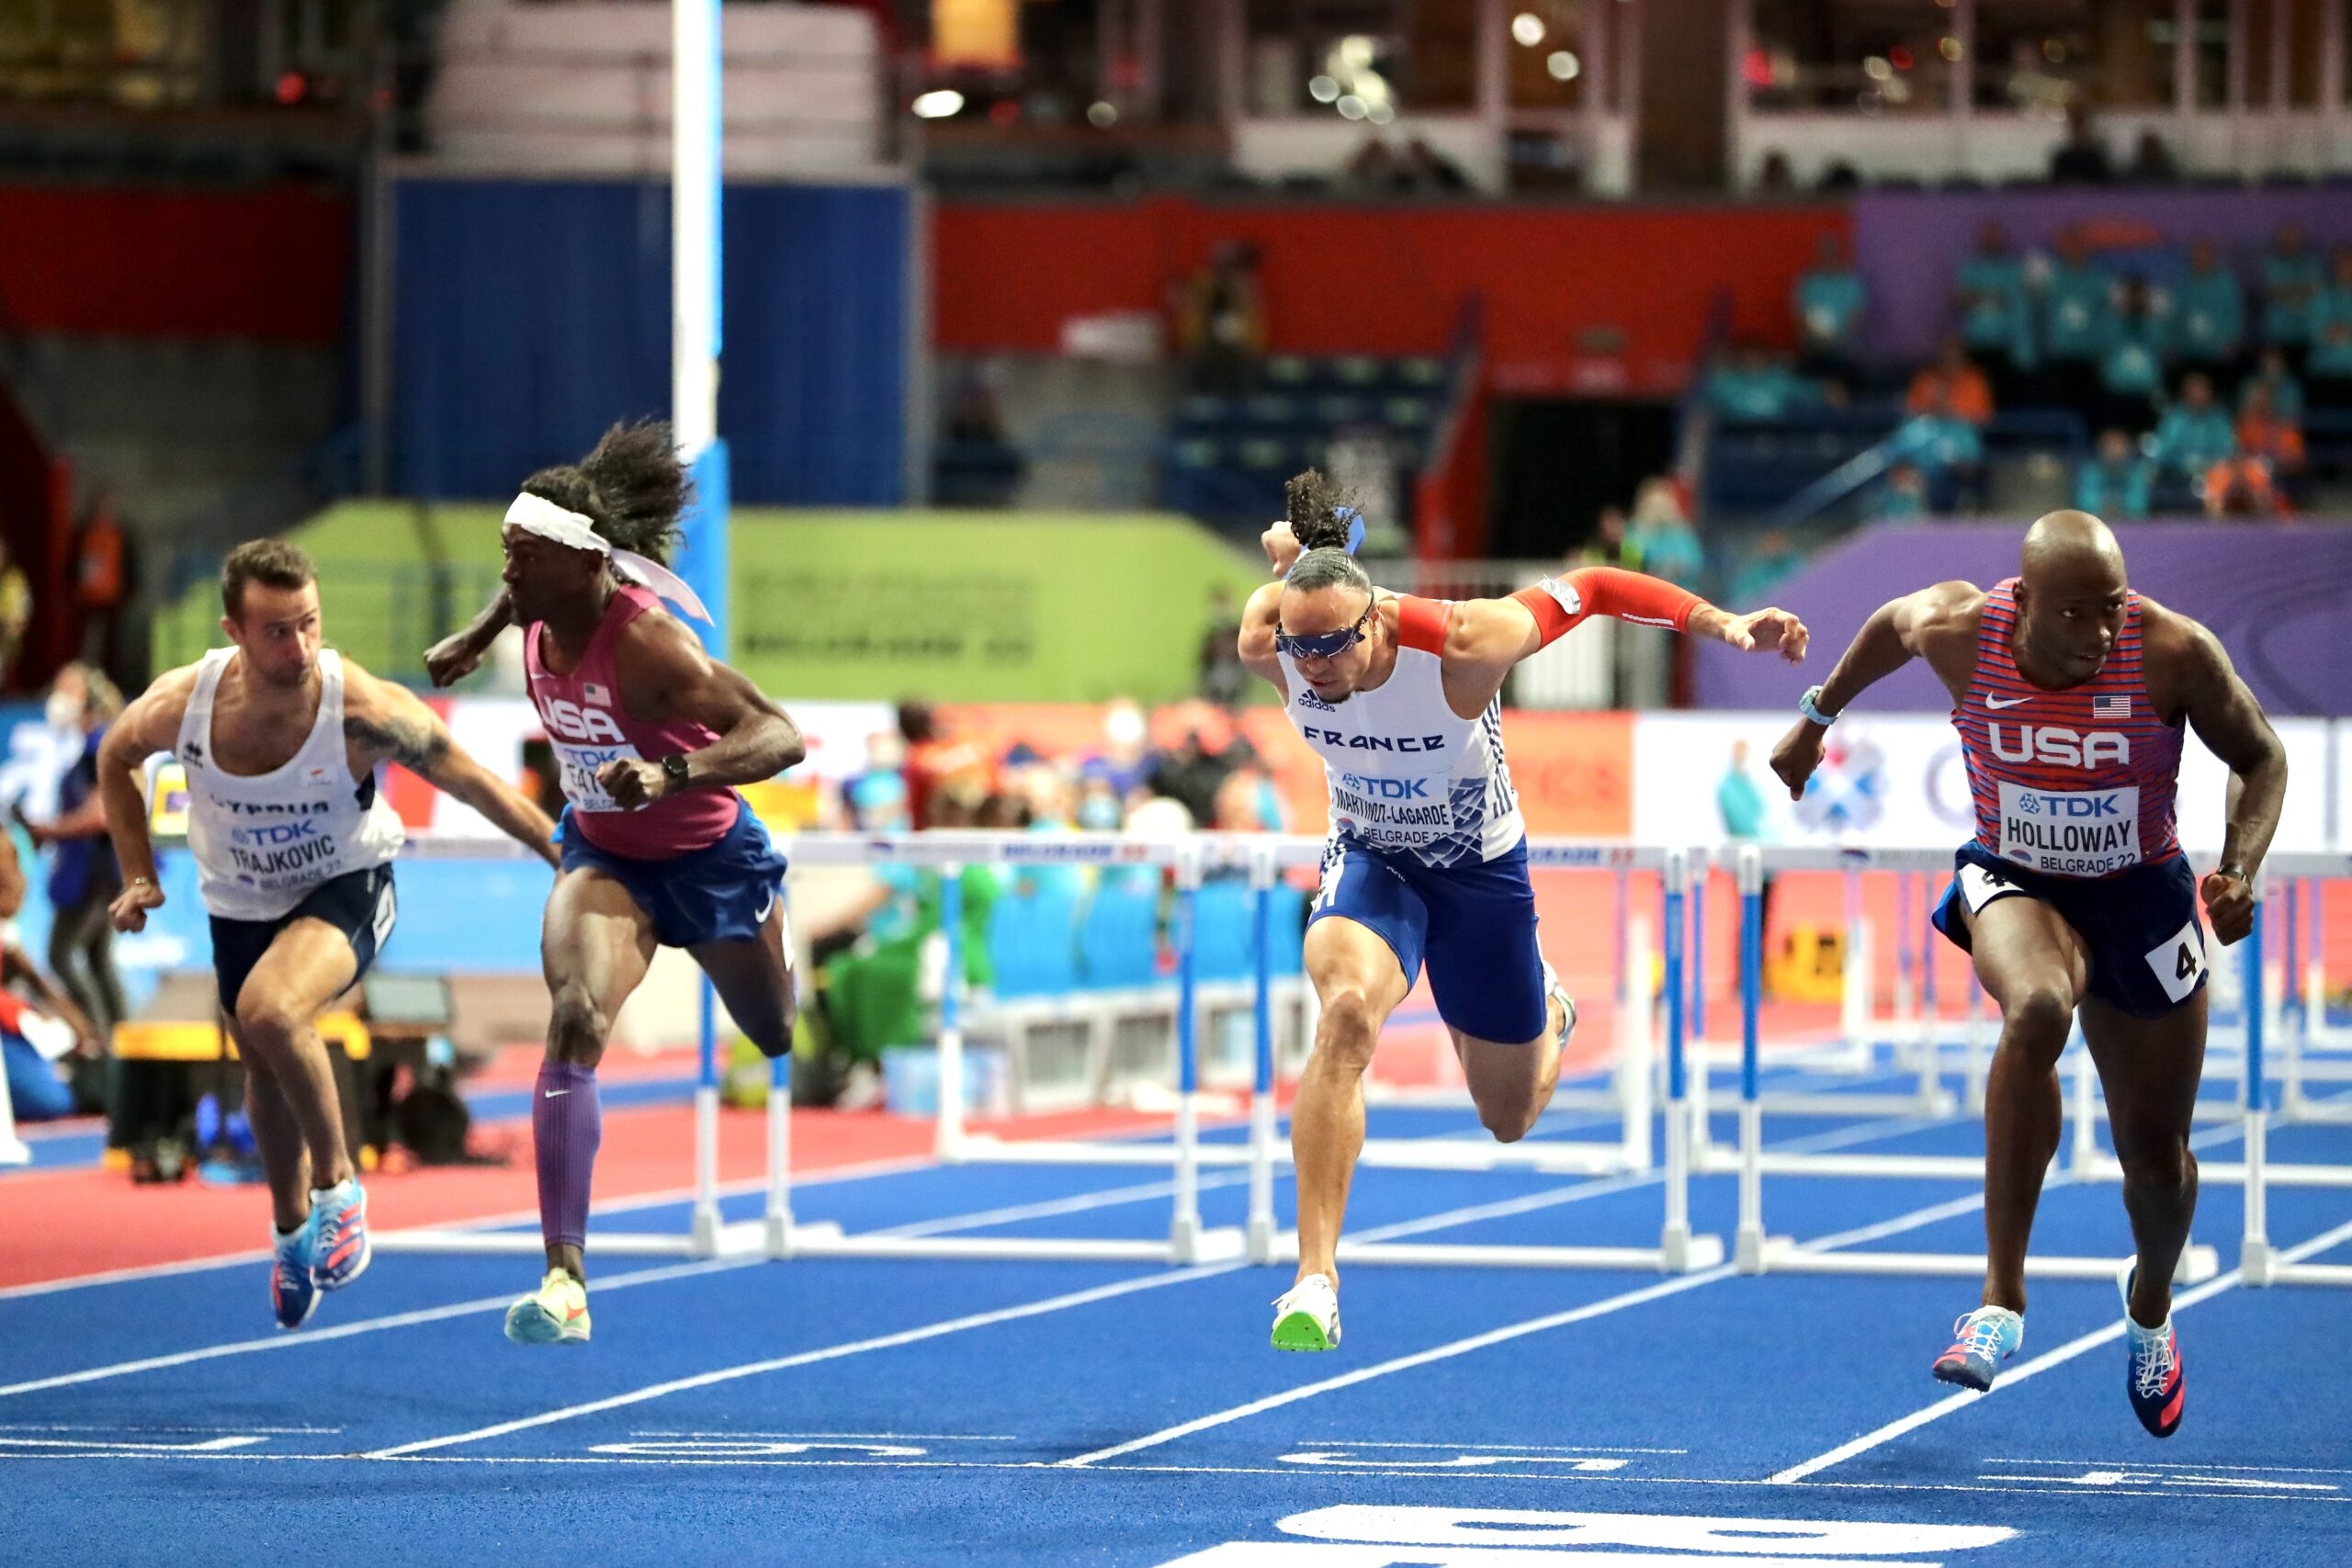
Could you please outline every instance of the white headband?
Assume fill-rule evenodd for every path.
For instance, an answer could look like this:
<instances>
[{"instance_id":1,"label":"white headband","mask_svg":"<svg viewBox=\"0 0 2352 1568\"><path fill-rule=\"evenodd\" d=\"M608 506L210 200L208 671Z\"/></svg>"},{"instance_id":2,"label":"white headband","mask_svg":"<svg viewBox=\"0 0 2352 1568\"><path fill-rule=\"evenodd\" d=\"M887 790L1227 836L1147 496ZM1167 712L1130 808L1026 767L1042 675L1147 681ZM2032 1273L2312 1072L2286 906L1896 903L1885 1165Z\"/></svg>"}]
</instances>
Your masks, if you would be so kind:
<instances>
[{"instance_id":1,"label":"white headband","mask_svg":"<svg viewBox=\"0 0 2352 1568\"><path fill-rule=\"evenodd\" d=\"M519 493L505 513L504 523L567 547L606 556L623 575L650 588L661 598L672 602L691 617L709 624L711 615L694 591L673 571L641 554L618 548L595 531L590 519L533 493Z\"/></svg>"}]
</instances>

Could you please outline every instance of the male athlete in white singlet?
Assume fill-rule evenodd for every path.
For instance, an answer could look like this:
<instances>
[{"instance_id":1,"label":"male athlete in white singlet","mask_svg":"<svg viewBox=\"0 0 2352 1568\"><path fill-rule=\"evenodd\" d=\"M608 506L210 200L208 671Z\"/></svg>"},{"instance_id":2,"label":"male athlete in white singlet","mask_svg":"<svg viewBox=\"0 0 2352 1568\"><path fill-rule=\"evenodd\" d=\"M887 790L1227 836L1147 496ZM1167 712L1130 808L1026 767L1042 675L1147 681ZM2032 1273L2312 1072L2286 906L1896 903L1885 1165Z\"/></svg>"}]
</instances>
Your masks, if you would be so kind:
<instances>
[{"instance_id":1,"label":"male athlete in white singlet","mask_svg":"<svg viewBox=\"0 0 2352 1568\"><path fill-rule=\"evenodd\" d=\"M1594 614L1657 626L1801 660L1807 635L1796 618L1776 609L1734 616L1661 580L1610 568L1583 569L1501 600L1433 601L1380 592L1351 556L1360 527L1312 471L1291 482L1287 520L1264 536L1280 581L1258 589L1244 615L1239 656L1283 694L1291 719L1328 767L1331 823L1322 884L1306 937L1305 965L1322 1006L1317 1038L1292 1113L1300 1258L1295 1285L1278 1303L1272 1341L1278 1349L1329 1350L1339 1341L1336 1249L1351 1176L1364 1137L1363 1080L1384 1023L1424 966L1484 1124L1504 1143L1525 1136L1552 1096L1576 1011L1540 954L1521 812L1503 753L1498 695L1511 668Z\"/></svg>"}]
</instances>

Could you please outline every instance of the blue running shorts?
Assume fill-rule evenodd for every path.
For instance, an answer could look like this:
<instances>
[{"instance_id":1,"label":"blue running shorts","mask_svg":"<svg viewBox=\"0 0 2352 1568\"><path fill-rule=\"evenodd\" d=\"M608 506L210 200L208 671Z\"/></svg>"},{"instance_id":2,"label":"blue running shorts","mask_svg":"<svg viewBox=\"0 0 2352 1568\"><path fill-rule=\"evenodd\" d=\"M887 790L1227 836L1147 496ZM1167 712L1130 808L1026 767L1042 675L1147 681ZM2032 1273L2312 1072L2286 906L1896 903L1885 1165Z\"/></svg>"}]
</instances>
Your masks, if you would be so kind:
<instances>
[{"instance_id":1,"label":"blue running shorts","mask_svg":"<svg viewBox=\"0 0 2352 1568\"><path fill-rule=\"evenodd\" d=\"M1335 836L1325 849L1320 892L1308 922L1340 916L1369 928L1393 950L1409 987L1426 963L1438 1012L1447 1024L1471 1037L1498 1043L1525 1043L1544 1036L1549 1020L1534 902L1523 843L1490 861L1431 868L1408 854L1378 854Z\"/></svg>"},{"instance_id":2,"label":"blue running shorts","mask_svg":"<svg viewBox=\"0 0 2352 1568\"><path fill-rule=\"evenodd\" d=\"M594 845L576 828L567 807L560 829L562 873L588 865L619 881L651 919L657 940L662 945L687 949L706 942L749 940L757 936L777 898L787 863L751 809L745 806L726 835L702 849L673 857L648 861L616 854Z\"/></svg>"},{"instance_id":3,"label":"blue running shorts","mask_svg":"<svg viewBox=\"0 0 2352 1568\"><path fill-rule=\"evenodd\" d=\"M2055 876L2017 865L1972 840L1957 852L1955 879L1932 916L1932 924L1964 952L1970 948L1967 926L1959 915L1962 906L1972 915L2002 897L2026 897L2048 905L2083 939L2089 956L2088 993L2136 1018L2160 1017L2186 1002L2207 980L2207 954L2199 912L2196 877L2184 855L2140 864L2101 879Z\"/></svg>"},{"instance_id":4,"label":"blue running shorts","mask_svg":"<svg viewBox=\"0 0 2352 1568\"><path fill-rule=\"evenodd\" d=\"M313 887L294 908L271 921L209 918L218 993L223 1010L233 1017L242 987L281 931L299 919L321 919L341 932L352 947L356 963L354 984L368 973L394 926L397 913L391 865L385 864L342 874Z\"/></svg>"}]
</instances>

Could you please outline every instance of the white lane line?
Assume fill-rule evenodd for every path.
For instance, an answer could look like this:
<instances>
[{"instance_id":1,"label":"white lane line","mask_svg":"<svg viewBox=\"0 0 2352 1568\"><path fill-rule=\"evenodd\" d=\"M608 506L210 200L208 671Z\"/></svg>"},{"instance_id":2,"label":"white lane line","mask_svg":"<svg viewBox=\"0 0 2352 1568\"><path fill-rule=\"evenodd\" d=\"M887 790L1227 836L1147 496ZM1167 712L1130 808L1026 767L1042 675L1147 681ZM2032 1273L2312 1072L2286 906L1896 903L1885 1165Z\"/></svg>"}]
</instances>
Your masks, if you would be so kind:
<instances>
[{"instance_id":1,"label":"white lane line","mask_svg":"<svg viewBox=\"0 0 2352 1568\"><path fill-rule=\"evenodd\" d=\"M1732 1268L1724 1266L1700 1273L1672 1279L1569 1310L1508 1325L1272 1394L1121 1443L1057 1461L1057 1468L1084 1468L1331 1392L1393 1373L1448 1359L1535 1333L1566 1325L1695 1289L1728 1276Z\"/></svg>"},{"instance_id":2,"label":"white lane line","mask_svg":"<svg viewBox=\"0 0 2352 1568\"><path fill-rule=\"evenodd\" d=\"M881 1236L919 1237L988 1227L1034 1219L1057 1216L1173 1196L1173 1181L1157 1181L960 1215L955 1215L892 1226L871 1233ZM1245 1184L1249 1176L1245 1173L1201 1176L1197 1185L1201 1191Z\"/></svg>"},{"instance_id":3,"label":"white lane line","mask_svg":"<svg viewBox=\"0 0 2352 1568\"><path fill-rule=\"evenodd\" d=\"M515 1297L512 1292L294 1333L277 1332L269 1337L220 1344L0 1385L0 1398L108 1380L232 1357L305 1347L366 1334L433 1323L506 1307ZM666 1266L606 1277L594 1281L600 1292L763 1261L758 1257L707 1260Z\"/></svg>"},{"instance_id":4,"label":"white lane line","mask_svg":"<svg viewBox=\"0 0 2352 1568\"><path fill-rule=\"evenodd\" d=\"M1048 1314L1237 1270L1246 1264L1235 1262L1193 1268L1143 1277L1004 1308L944 1320L914 1328L707 1372L465 1432L427 1438L370 1451L363 1457L376 1459L398 1458L503 1436L729 1382L944 1337L950 1335Z\"/></svg>"},{"instance_id":5,"label":"white lane line","mask_svg":"<svg viewBox=\"0 0 2352 1568\"><path fill-rule=\"evenodd\" d=\"M1974 1391L1962 1391L1770 1476L1770 1484L1792 1484L1883 1445L1991 1395ZM1999 1376L1991 1393L2004 1391L2123 1337L2123 1320L2120 1316L2110 1324L2083 1335ZM2241 1275L2234 1269L2175 1297L2173 1306L2177 1314L2241 1284ZM2281 1253L2281 1262L2295 1262L2352 1238L2352 1221Z\"/></svg>"},{"instance_id":6,"label":"white lane line","mask_svg":"<svg viewBox=\"0 0 2352 1568\"><path fill-rule=\"evenodd\" d=\"M2107 1460L2096 1461L2059 1460L2030 1458L1993 1457L1980 1461L1984 1463L2079 1469L2152 1470L2178 1470L2206 1474L2250 1472L2351 1474L2352 1470L2329 1467L2256 1465L2222 1461L2201 1463Z\"/></svg>"},{"instance_id":7,"label":"white lane line","mask_svg":"<svg viewBox=\"0 0 2352 1568\"><path fill-rule=\"evenodd\" d=\"M692 1438L780 1440L816 1440L1005 1442L1023 1440L1014 1435L911 1433L801 1432L729 1430L633 1430L628 1435L634 1438Z\"/></svg>"}]
</instances>

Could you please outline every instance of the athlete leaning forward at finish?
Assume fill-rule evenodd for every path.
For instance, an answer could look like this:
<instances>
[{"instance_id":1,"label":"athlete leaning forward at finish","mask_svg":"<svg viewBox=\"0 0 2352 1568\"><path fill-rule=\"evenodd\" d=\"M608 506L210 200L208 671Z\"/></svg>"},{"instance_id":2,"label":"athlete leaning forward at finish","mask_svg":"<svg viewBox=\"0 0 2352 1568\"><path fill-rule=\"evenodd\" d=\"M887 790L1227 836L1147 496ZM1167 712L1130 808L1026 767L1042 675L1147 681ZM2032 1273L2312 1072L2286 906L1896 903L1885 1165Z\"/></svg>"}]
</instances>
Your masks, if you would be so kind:
<instances>
[{"instance_id":1,"label":"athlete leaning forward at finish","mask_svg":"<svg viewBox=\"0 0 2352 1568\"><path fill-rule=\"evenodd\" d=\"M1503 1143L1525 1136L1552 1096L1577 1012L1539 949L1522 819L1503 752L1498 694L1511 668L1594 615L1662 626L1799 661L1807 634L1795 617L1775 608L1736 616L1658 579L1609 568L1582 569L1498 600L1434 601L1380 591L1352 556L1362 527L1311 470L1289 485L1287 516L1262 541L1282 580L1260 588L1248 604L1238 645L1241 660L1284 695L1290 718L1327 766L1331 831L1305 944L1305 964L1322 1008L1315 1042L1292 1112L1300 1258L1295 1286L1275 1303L1274 1348L1322 1351L1339 1343L1337 1245L1351 1183L1364 1135L1363 1078L1384 1024L1424 966L1484 1125Z\"/></svg>"},{"instance_id":2,"label":"athlete leaning forward at finish","mask_svg":"<svg viewBox=\"0 0 2352 1568\"><path fill-rule=\"evenodd\" d=\"M334 1079L315 1024L321 1013L366 973L393 929L396 910L390 863L403 844L403 828L379 786L378 768L398 761L553 863L549 818L457 746L439 718L407 689L375 679L323 644L314 568L298 547L269 538L240 546L223 562L221 625L233 645L160 677L111 726L100 748L98 792L126 885L110 910L116 930L136 932L163 902L141 776L153 753L176 756L189 788L188 838L209 920L219 998L244 1068L251 1126L271 1190L274 1218L271 1297L278 1325L298 1328L314 1311L320 1292L350 1283L369 1263L365 1195L350 1162Z\"/></svg>"},{"instance_id":3,"label":"athlete leaning forward at finish","mask_svg":"<svg viewBox=\"0 0 2352 1568\"><path fill-rule=\"evenodd\" d=\"M1938 1379L1983 1391L2022 1342L2027 1245L2045 1172L2060 1139L2063 1097L2055 1066L2076 1015L2103 1084L2137 1257L2121 1277L2127 1316L2127 1393L2143 1427L2160 1438L2178 1427L2186 1388L2170 1310L2172 1277L2195 1211L2198 1165L2188 1145L2207 1037L2206 953L2197 911L2199 888L2175 832L2175 793L2185 724L2232 770L2222 853L2201 888L2214 935L2233 944L2251 930L2254 879L2280 818L2287 759L2261 708L2208 629L2132 592L2115 537L2090 514L2067 510L2044 516L2026 535L2019 575L1989 590L1944 581L1886 604L1871 618L1774 752L1773 769L1797 796L1820 761L1824 730L1863 690L1918 657L1950 691L1973 799L1977 832L1957 853L1955 880L1932 919L1963 952L2003 1012L2003 1029L1986 1089L1985 1224L1989 1256L1981 1307L1958 1321L1955 1342L1933 1365Z\"/></svg>"},{"instance_id":4,"label":"athlete leaning forward at finish","mask_svg":"<svg viewBox=\"0 0 2352 1568\"><path fill-rule=\"evenodd\" d=\"M521 1343L585 1343L590 1336L582 1253L601 1122L595 1075L616 1014L644 977L658 946L685 949L709 977L736 1025L770 1058L789 1051L797 1007L779 891L786 863L732 786L769 779L802 760L802 737L785 711L738 671L709 658L690 628L661 606L665 598L695 618L709 619L694 592L661 563L675 540L689 486L664 424L614 427L581 464L547 469L529 478L503 521L504 590L473 625L428 653L429 671L443 685L469 670L509 622L523 625L529 692L560 767L564 797L560 871L544 915L541 954L551 998L549 1033L532 1107L547 1272L539 1290L513 1303L504 1321L507 1337Z\"/></svg>"}]
</instances>

